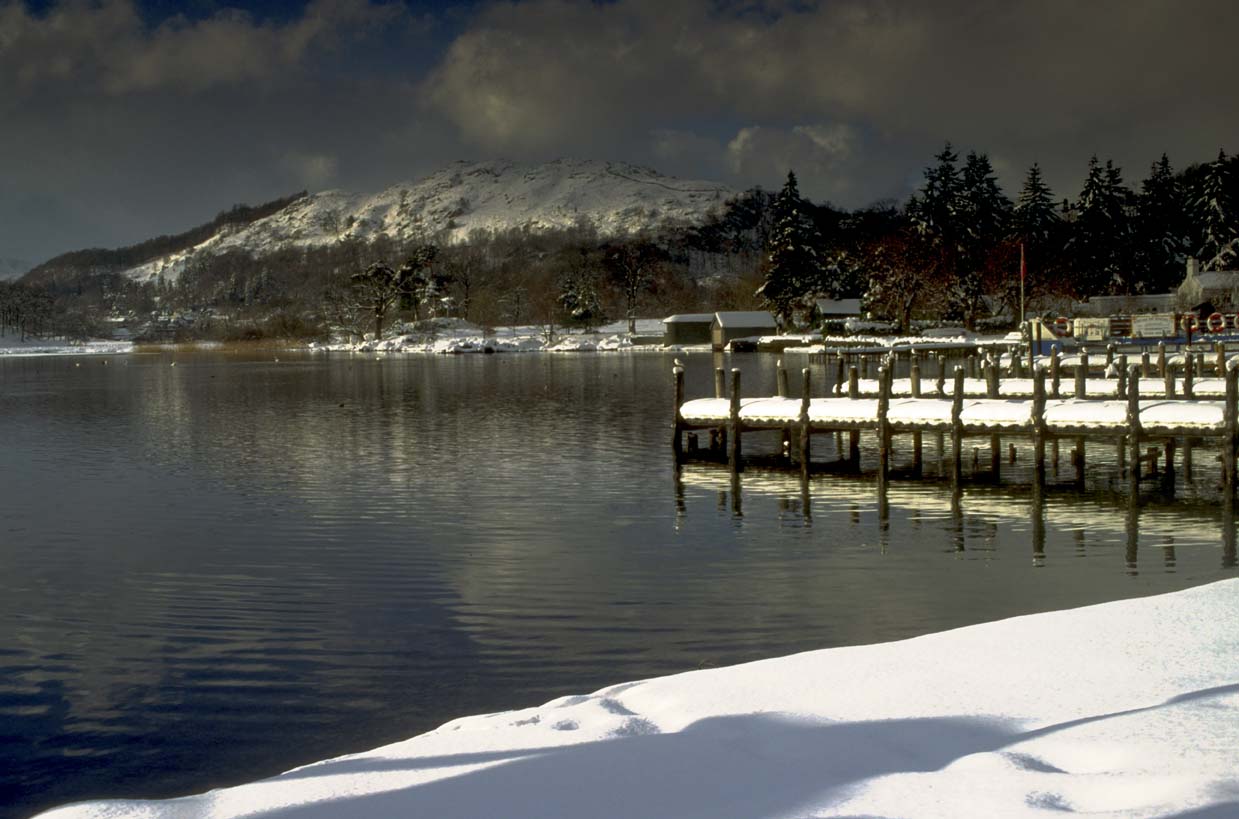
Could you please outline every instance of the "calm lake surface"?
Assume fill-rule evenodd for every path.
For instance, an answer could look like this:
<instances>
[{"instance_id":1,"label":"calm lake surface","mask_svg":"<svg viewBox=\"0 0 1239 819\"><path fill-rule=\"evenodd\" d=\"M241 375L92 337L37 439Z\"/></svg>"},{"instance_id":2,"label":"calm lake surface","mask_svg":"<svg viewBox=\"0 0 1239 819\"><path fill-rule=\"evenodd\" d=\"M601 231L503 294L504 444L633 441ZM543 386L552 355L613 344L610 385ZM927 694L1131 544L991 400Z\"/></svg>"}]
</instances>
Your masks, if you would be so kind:
<instances>
[{"instance_id":1,"label":"calm lake surface","mask_svg":"<svg viewBox=\"0 0 1239 819\"><path fill-rule=\"evenodd\" d=\"M159 354L89 358L0 359L0 816L24 816L59 803L100 796L169 797L264 777L304 763L407 738L457 716L527 706L623 681L819 648L894 639L1015 615L1178 589L1234 575L1234 529L1218 499L1219 465L1202 449L1173 502L1149 493L1139 509L1126 502L1110 448L1091 449L1085 491L1056 486L1036 510L1026 482L1027 443L999 487L972 483L958 499L941 481L895 481L881 504L872 478L744 473L735 484L724 470L697 464L676 472L670 453L671 355L611 354L388 358L252 352ZM742 354L726 361L744 369L747 389L774 388L774 357ZM684 356L690 397L712 393L711 355ZM833 458L832 440L819 436L814 456ZM1064 446L1059 484L1071 483L1070 460ZM774 445L753 434L745 451ZM931 474L937 444L925 436Z\"/></svg>"}]
</instances>

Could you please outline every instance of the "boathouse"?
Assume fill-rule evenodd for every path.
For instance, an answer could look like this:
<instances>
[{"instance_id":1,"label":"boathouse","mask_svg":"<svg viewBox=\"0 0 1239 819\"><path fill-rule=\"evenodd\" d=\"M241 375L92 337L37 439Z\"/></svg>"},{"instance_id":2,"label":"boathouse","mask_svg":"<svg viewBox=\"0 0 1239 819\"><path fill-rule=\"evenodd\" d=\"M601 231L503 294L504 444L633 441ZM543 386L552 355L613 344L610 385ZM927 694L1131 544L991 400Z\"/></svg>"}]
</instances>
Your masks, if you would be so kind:
<instances>
[{"instance_id":1,"label":"boathouse","mask_svg":"<svg viewBox=\"0 0 1239 819\"><path fill-rule=\"evenodd\" d=\"M712 345L715 350L723 350L733 341L738 339L778 334L778 328L775 319L768 311L725 311L714 313L711 327Z\"/></svg>"},{"instance_id":2,"label":"boathouse","mask_svg":"<svg viewBox=\"0 0 1239 819\"><path fill-rule=\"evenodd\" d=\"M1198 261L1194 258L1188 258L1185 278L1177 290L1179 307L1194 310L1207 302L1213 310L1226 310L1239 306L1239 270L1208 271L1200 272Z\"/></svg>"},{"instance_id":3,"label":"boathouse","mask_svg":"<svg viewBox=\"0 0 1239 819\"><path fill-rule=\"evenodd\" d=\"M664 327L663 344L670 345L710 344L712 340L711 328L715 317L714 313L694 313L690 314L678 314L667 317L663 321Z\"/></svg>"}]
</instances>

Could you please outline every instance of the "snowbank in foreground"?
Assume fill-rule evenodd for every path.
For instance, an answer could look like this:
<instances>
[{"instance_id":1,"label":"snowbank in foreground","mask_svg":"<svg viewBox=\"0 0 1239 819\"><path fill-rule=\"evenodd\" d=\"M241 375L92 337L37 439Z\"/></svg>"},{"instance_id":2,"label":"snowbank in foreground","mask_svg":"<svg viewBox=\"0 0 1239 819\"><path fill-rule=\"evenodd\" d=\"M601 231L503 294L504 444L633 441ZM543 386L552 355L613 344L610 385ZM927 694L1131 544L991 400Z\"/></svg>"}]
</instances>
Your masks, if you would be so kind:
<instances>
[{"instance_id":1,"label":"snowbank in foreground","mask_svg":"<svg viewBox=\"0 0 1239 819\"><path fill-rule=\"evenodd\" d=\"M422 736L372 751L307 766L268 780L167 802L106 802L65 807L45 817L539 817L711 817L1046 817L1072 813L1117 817L1239 815L1239 628L1239 579L1167 595L1011 619L889 644L824 650L738 666L629 683L519 711L459 719Z\"/></svg>"}]
</instances>

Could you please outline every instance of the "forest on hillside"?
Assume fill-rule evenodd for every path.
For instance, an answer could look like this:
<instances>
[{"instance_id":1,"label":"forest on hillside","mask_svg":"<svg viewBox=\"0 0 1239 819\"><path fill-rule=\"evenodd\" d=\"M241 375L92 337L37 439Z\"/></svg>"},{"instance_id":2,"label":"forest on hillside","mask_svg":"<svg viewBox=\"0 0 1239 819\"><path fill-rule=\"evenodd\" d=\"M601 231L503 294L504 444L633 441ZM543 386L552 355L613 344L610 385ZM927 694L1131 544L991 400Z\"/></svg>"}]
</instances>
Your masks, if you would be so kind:
<instances>
[{"instance_id":1,"label":"forest on hillside","mask_svg":"<svg viewBox=\"0 0 1239 819\"><path fill-rule=\"evenodd\" d=\"M763 307L777 313L786 327L804 319L814 298L862 298L867 312L908 329L914 320L951 321L974 327L1001 304L1017 304L1022 253L1028 298L1168 292L1180 283L1188 256L1197 257L1205 270L1239 268L1239 165L1221 151L1216 160L1176 170L1165 155L1153 162L1141 182L1131 186L1114 162L1091 158L1081 191L1060 199L1033 164L1013 199L1001 189L987 155L972 151L961 158L948 143L925 170L922 186L905 203L887 202L851 211L801 198L793 171L778 193L753 188L697 226L674 226L639 235L605 236L586 221L558 231L474 231L463 244L428 235L415 242L344 240L328 247L289 247L257 257L241 251L195 256L177 280L138 283L119 271L202 240L224 221L249 221L279 209L302 194L254 208L237 207L196 230L113 251L79 251L42 265L18 283L0 283L0 333L106 336L116 321L184 338L307 338L380 331L398 319L453 315L483 326L528 325L588 327L631 316Z\"/></svg>"}]
</instances>

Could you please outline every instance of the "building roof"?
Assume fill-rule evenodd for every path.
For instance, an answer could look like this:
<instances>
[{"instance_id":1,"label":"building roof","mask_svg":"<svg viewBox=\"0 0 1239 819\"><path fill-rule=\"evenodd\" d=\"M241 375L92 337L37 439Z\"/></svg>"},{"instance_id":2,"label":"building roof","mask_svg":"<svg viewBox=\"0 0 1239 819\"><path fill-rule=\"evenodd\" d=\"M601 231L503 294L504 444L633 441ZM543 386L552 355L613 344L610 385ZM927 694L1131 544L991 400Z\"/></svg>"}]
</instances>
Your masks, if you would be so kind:
<instances>
[{"instance_id":1,"label":"building roof","mask_svg":"<svg viewBox=\"0 0 1239 819\"><path fill-rule=\"evenodd\" d=\"M1225 270L1223 271L1210 271L1197 273L1195 277L1201 288L1207 290L1230 289L1239 284L1239 270Z\"/></svg>"},{"instance_id":2,"label":"building roof","mask_svg":"<svg viewBox=\"0 0 1239 819\"><path fill-rule=\"evenodd\" d=\"M761 311L723 311L714 314L714 320L722 327L740 327L745 328L776 329L777 325L773 317L769 312Z\"/></svg>"},{"instance_id":3,"label":"building roof","mask_svg":"<svg viewBox=\"0 0 1239 819\"><path fill-rule=\"evenodd\" d=\"M861 301L858 297L850 299L815 299L815 305L819 313L825 315L838 315L857 316L861 315Z\"/></svg>"},{"instance_id":4,"label":"building roof","mask_svg":"<svg viewBox=\"0 0 1239 819\"><path fill-rule=\"evenodd\" d=\"M711 313L694 313L690 314L678 314L667 317L663 321L664 324L675 323L710 323L714 320L715 314Z\"/></svg>"}]
</instances>

